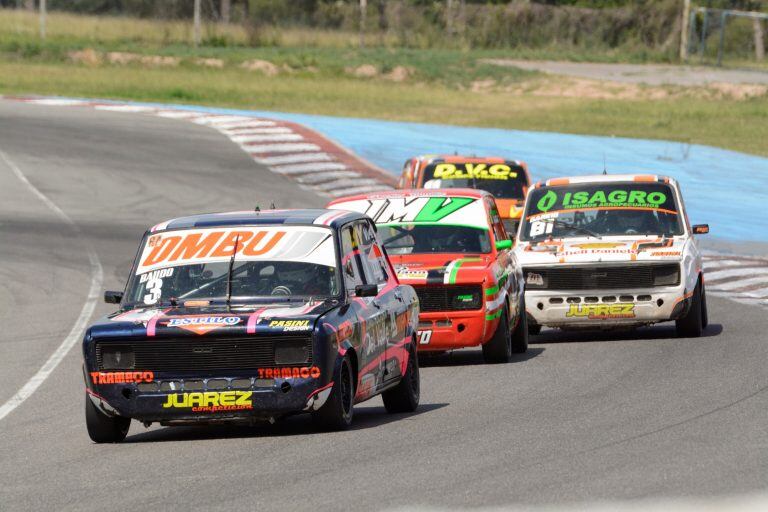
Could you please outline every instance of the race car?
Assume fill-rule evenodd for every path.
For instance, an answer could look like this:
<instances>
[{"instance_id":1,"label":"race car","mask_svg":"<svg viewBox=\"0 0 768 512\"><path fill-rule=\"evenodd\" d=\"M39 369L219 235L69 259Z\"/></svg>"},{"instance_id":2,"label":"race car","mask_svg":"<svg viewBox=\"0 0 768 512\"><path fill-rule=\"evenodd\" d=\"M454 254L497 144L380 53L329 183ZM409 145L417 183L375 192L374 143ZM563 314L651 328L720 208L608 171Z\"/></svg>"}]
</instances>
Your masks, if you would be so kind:
<instances>
[{"instance_id":1,"label":"race car","mask_svg":"<svg viewBox=\"0 0 768 512\"><path fill-rule=\"evenodd\" d=\"M344 429L352 423L354 405L381 393L387 412L411 412L418 406L420 390L416 343L418 300L413 288L399 283L370 219L357 213L322 210L275 210L201 215L174 219L155 226L145 233L124 292L105 292L105 301L119 305L119 310L88 327L83 342L83 369L86 387L85 412L88 433L94 442L119 442L126 437L131 419L164 425L269 421L307 411L321 429Z\"/></svg>"},{"instance_id":2,"label":"race car","mask_svg":"<svg viewBox=\"0 0 768 512\"><path fill-rule=\"evenodd\" d=\"M412 158L406 161L398 185L398 189L425 188L471 188L489 191L495 198L499 212L507 232L514 237L522 212L522 206L531 182L526 163L497 157L471 157L451 155L426 155Z\"/></svg>"},{"instance_id":3,"label":"race car","mask_svg":"<svg viewBox=\"0 0 768 512\"><path fill-rule=\"evenodd\" d=\"M364 213L375 221L387 252L401 282L414 286L419 299L418 350L424 352L439 352L481 345L484 358L489 363L508 362L513 354L527 351L528 339L521 271L510 248L513 243L508 238L492 195L486 191L466 189L441 190L401 190L342 198L332 201L326 207Z\"/></svg>"},{"instance_id":4,"label":"race car","mask_svg":"<svg viewBox=\"0 0 768 512\"><path fill-rule=\"evenodd\" d=\"M674 320L678 336L699 337L708 322L702 258L695 235L709 232L708 224L690 225L678 183L671 178L649 175L601 175L551 179L534 187L526 199L524 217L519 228L515 251L524 271L530 330L535 334L544 326L563 328L604 329L639 326Z\"/></svg>"}]
</instances>

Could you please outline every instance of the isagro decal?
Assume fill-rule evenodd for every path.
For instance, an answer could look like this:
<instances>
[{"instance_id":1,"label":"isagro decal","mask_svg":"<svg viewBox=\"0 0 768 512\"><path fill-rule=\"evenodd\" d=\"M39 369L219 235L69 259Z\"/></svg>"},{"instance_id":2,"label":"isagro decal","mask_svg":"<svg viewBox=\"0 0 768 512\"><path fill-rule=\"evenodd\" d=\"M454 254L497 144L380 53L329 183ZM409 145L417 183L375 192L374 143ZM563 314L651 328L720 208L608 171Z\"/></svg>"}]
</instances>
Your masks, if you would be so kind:
<instances>
[{"instance_id":1,"label":"isagro decal","mask_svg":"<svg viewBox=\"0 0 768 512\"><path fill-rule=\"evenodd\" d=\"M483 179L504 180L513 179L518 177L518 173L512 170L510 166L503 164L467 163L460 164L446 163L436 164L433 174L434 179L452 180L453 179Z\"/></svg>"},{"instance_id":2,"label":"isagro decal","mask_svg":"<svg viewBox=\"0 0 768 512\"><path fill-rule=\"evenodd\" d=\"M538 216L547 213L554 213L563 211L593 209L649 209L671 214L678 214L672 189L667 185L659 183L631 184L607 183L605 184L595 184L573 185L566 187L545 187L532 190L530 195L528 216Z\"/></svg>"},{"instance_id":3,"label":"isagro decal","mask_svg":"<svg viewBox=\"0 0 768 512\"><path fill-rule=\"evenodd\" d=\"M332 236L326 228L316 227L280 226L274 227L213 228L171 231L151 235L142 251L136 273L143 274L160 268L203 263L226 262L234 256L239 261L248 261L278 259L282 261L301 261L331 266L335 259Z\"/></svg>"},{"instance_id":4,"label":"isagro decal","mask_svg":"<svg viewBox=\"0 0 768 512\"><path fill-rule=\"evenodd\" d=\"M221 392L197 392L170 394L163 405L163 409L191 409L192 412L223 412L245 410L253 409L252 398L253 391L225 391Z\"/></svg>"},{"instance_id":5,"label":"isagro decal","mask_svg":"<svg viewBox=\"0 0 768 512\"><path fill-rule=\"evenodd\" d=\"M150 371L121 371L117 372L90 372L92 382L99 385L106 384L146 383L153 382L154 380L154 372Z\"/></svg>"},{"instance_id":6,"label":"isagro decal","mask_svg":"<svg viewBox=\"0 0 768 512\"><path fill-rule=\"evenodd\" d=\"M306 379L310 378L315 379L320 377L321 373L320 369L316 365L311 367L282 367L276 368L258 369L258 378L263 379L275 379L279 378L284 379L294 379L301 378Z\"/></svg>"},{"instance_id":7,"label":"isagro decal","mask_svg":"<svg viewBox=\"0 0 768 512\"><path fill-rule=\"evenodd\" d=\"M618 304L605 305L603 304L598 305L592 304L571 304L569 309L566 313L566 317L586 318L592 320L618 319L635 318L634 304L630 303L620 303Z\"/></svg>"},{"instance_id":8,"label":"isagro decal","mask_svg":"<svg viewBox=\"0 0 768 512\"><path fill-rule=\"evenodd\" d=\"M170 318L165 324L169 327L174 327L183 329L200 334L205 334L215 329L225 327L233 326L238 324L243 320L237 316L193 316L189 317Z\"/></svg>"},{"instance_id":9,"label":"isagro decal","mask_svg":"<svg viewBox=\"0 0 768 512\"><path fill-rule=\"evenodd\" d=\"M271 320L268 325L271 328L282 329L280 330L288 332L293 331L304 331L311 330L312 327L309 320Z\"/></svg>"}]
</instances>

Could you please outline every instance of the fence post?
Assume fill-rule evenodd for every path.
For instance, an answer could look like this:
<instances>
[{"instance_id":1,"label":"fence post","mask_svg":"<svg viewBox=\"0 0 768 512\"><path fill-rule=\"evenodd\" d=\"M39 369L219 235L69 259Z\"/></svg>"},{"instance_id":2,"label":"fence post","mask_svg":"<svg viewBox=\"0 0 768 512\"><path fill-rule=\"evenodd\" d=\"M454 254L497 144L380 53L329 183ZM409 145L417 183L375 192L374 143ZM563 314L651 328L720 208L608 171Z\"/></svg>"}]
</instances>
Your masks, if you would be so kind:
<instances>
[{"instance_id":1,"label":"fence post","mask_svg":"<svg viewBox=\"0 0 768 512\"><path fill-rule=\"evenodd\" d=\"M221 21L226 24L230 23L231 14L231 0L221 0L221 4L220 8L221 14Z\"/></svg>"},{"instance_id":2,"label":"fence post","mask_svg":"<svg viewBox=\"0 0 768 512\"><path fill-rule=\"evenodd\" d=\"M46 0L40 0L40 8L39 6L40 12L39 11L40 19L40 36L43 41L46 37L46 23L47 7Z\"/></svg>"},{"instance_id":3,"label":"fence post","mask_svg":"<svg viewBox=\"0 0 768 512\"><path fill-rule=\"evenodd\" d=\"M689 28L690 6L690 0L683 0L683 9L680 30L680 35L681 39L680 44L680 59L682 62L686 62L688 58L688 51L690 32Z\"/></svg>"},{"instance_id":4,"label":"fence post","mask_svg":"<svg viewBox=\"0 0 768 512\"><path fill-rule=\"evenodd\" d=\"M359 44L360 48L365 48L365 38L366 20L366 16L367 0L359 0L360 17L359 30Z\"/></svg>"},{"instance_id":5,"label":"fence post","mask_svg":"<svg viewBox=\"0 0 768 512\"><path fill-rule=\"evenodd\" d=\"M764 60L765 55L765 51L764 36L762 25L762 20L756 16L753 20L754 39L755 45L756 59L760 61Z\"/></svg>"},{"instance_id":6,"label":"fence post","mask_svg":"<svg viewBox=\"0 0 768 512\"><path fill-rule=\"evenodd\" d=\"M198 47L200 43L200 27L201 21L200 17L201 5L201 0L194 0L193 30L193 42L195 47Z\"/></svg>"},{"instance_id":7,"label":"fence post","mask_svg":"<svg viewBox=\"0 0 768 512\"><path fill-rule=\"evenodd\" d=\"M721 66L722 62L724 47L725 24L726 24L728 13L724 11L721 14L721 22L719 42L718 51L717 66Z\"/></svg>"},{"instance_id":8,"label":"fence post","mask_svg":"<svg viewBox=\"0 0 768 512\"><path fill-rule=\"evenodd\" d=\"M706 38L708 30L709 10L705 8L703 12L702 30L700 36L700 42L699 46L700 54L700 60L704 60L706 56L705 54L706 50Z\"/></svg>"}]
</instances>

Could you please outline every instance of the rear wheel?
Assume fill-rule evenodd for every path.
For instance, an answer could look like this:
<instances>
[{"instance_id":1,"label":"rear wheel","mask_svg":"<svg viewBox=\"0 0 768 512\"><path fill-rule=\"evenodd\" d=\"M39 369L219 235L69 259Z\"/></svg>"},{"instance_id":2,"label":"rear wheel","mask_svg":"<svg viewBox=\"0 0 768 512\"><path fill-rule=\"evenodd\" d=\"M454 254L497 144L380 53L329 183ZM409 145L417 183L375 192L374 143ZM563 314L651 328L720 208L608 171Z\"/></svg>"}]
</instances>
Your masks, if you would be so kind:
<instances>
[{"instance_id":1,"label":"rear wheel","mask_svg":"<svg viewBox=\"0 0 768 512\"><path fill-rule=\"evenodd\" d=\"M331 393L326 402L319 410L312 412L312 419L318 429L323 430L343 430L350 427L353 417L354 387L353 374L349 357L345 355L336 365L333 377L334 382Z\"/></svg>"},{"instance_id":2,"label":"rear wheel","mask_svg":"<svg viewBox=\"0 0 768 512\"><path fill-rule=\"evenodd\" d=\"M528 340L529 330L526 312L524 294L520 303L518 315L518 322L516 327L511 336L512 350L513 353L525 353L528 348Z\"/></svg>"},{"instance_id":3,"label":"rear wheel","mask_svg":"<svg viewBox=\"0 0 768 512\"><path fill-rule=\"evenodd\" d=\"M506 363L511 359L512 349L512 342L506 304L502 310L501 316L495 333L491 339L486 343L482 347L483 356L486 363Z\"/></svg>"},{"instance_id":4,"label":"rear wheel","mask_svg":"<svg viewBox=\"0 0 768 512\"><path fill-rule=\"evenodd\" d=\"M705 287L702 282L701 286L701 290L702 312L702 326L705 330L708 325L708 312L707 307Z\"/></svg>"},{"instance_id":5,"label":"rear wheel","mask_svg":"<svg viewBox=\"0 0 768 512\"><path fill-rule=\"evenodd\" d=\"M416 352L415 346L412 342L409 352L409 355L406 370L398 385L382 394L384 405L388 413L402 413L415 411L419 404L420 390L420 379L418 359Z\"/></svg>"},{"instance_id":6,"label":"rear wheel","mask_svg":"<svg viewBox=\"0 0 768 512\"><path fill-rule=\"evenodd\" d=\"M532 322L527 321L528 324L528 331L530 335L537 335L541 333L542 327L540 324L530 323ZM527 316L526 319L527 320Z\"/></svg>"},{"instance_id":7,"label":"rear wheel","mask_svg":"<svg viewBox=\"0 0 768 512\"><path fill-rule=\"evenodd\" d=\"M85 396L85 410L86 424L89 436L94 443L115 443L123 441L127 435L130 425L130 418L115 416L108 416L98 409L87 393Z\"/></svg>"},{"instance_id":8,"label":"rear wheel","mask_svg":"<svg viewBox=\"0 0 768 512\"><path fill-rule=\"evenodd\" d=\"M679 337L700 337L703 331L704 319L706 315L702 306L702 290L701 283L697 283L691 298L691 304L689 310L686 315L676 320L676 332Z\"/></svg>"}]
</instances>

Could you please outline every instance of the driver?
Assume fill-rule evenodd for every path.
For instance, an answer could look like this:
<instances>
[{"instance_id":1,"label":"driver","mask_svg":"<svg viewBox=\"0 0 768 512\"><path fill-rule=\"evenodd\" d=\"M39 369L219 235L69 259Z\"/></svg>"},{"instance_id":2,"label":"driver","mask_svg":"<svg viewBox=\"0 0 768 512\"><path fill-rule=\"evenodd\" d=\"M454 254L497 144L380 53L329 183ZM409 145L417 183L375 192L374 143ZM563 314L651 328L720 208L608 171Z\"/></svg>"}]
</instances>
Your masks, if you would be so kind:
<instances>
[{"instance_id":1,"label":"driver","mask_svg":"<svg viewBox=\"0 0 768 512\"><path fill-rule=\"evenodd\" d=\"M607 220L606 225L608 233L623 234L646 234L658 232L658 224L652 211L633 209L627 209L623 210L614 210L611 215L607 215Z\"/></svg>"}]
</instances>

